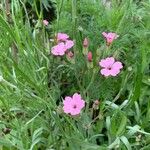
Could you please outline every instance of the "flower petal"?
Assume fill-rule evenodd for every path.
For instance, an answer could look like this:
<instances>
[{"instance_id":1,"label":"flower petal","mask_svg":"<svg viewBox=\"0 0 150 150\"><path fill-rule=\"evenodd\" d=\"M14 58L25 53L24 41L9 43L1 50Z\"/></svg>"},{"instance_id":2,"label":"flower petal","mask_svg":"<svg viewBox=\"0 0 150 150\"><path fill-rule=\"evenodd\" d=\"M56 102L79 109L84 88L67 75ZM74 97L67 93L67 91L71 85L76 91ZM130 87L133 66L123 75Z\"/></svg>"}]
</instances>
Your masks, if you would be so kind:
<instances>
[{"instance_id":1,"label":"flower petal","mask_svg":"<svg viewBox=\"0 0 150 150\"><path fill-rule=\"evenodd\" d=\"M111 69L110 71L110 75L113 76L117 76L118 73L119 75L120 70L118 69Z\"/></svg>"},{"instance_id":2,"label":"flower petal","mask_svg":"<svg viewBox=\"0 0 150 150\"><path fill-rule=\"evenodd\" d=\"M72 48L74 46L74 42L71 40L67 40L65 44L65 48L68 49Z\"/></svg>"},{"instance_id":3,"label":"flower petal","mask_svg":"<svg viewBox=\"0 0 150 150\"><path fill-rule=\"evenodd\" d=\"M57 56L60 55L61 56L65 54L66 49L65 48L65 44L62 42L57 45L53 47L52 48L51 53L52 51L52 54Z\"/></svg>"},{"instance_id":4,"label":"flower petal","mask_svg":"<svg viewBox=\"0 0 150 150\"><path fill-rule=\"evenodd\" d=\"M122 63L118 61L116 62L111 66L115 69L122 69L123 67Z\"/></svg>"},{"instance_id":5,"label":"flower petal","mask_svg":"<svg viewBox=\"0 0 150 150\"><path fill-rule=\"evenodd\" d=\"M107 33L106 32L102 32L102 34L106 39L107 37Z\"/></svg>"},{"instance_id":6,"label":"flower petal","mask_svg":"<svg viewBox=\"0 0 150 150\"><path fill-rule=\"evenodd\" d=\"M116 60L112 57L107 57L106 59L102 59L99 63L100 66L106 68L111 67L115 61Z\"/></svg>"},{"instance_id":7,"label":"flower petal","mask_svg":"<svg viewBox=\"0 0 150 150\"><path fill-rule=\"evenodd\" d=\"M76 104L77 102L77 108L81 109L85 107L85 101L83 100L77 100Z\"/></svg>"},{"instance_id":8,"label":"flower petal","mask_svg":"<svg viewBox=\"0 0 150 150\"><path fill-rule=\"evenodd\" d=\"M64 105L70 104L72 100L72 98L68 96L66 96L64 101L63 102Z\"/></svg>"},{"instance_id":9,"label":"flower petal","mask_svg":"<svg viewBox=\"0 0 150 150\"><path fill-rule=\"evenodd\" d=\"M77 93L76 92L73 96L73 100L76 101L77 100L81 100L81 95Z\"/></svg>"},{"instance_id":10,"label":"flower petal","mask_svg":"<svg viewBox=\"0 0 150 150\"><path fill-rule=\"evenodd\" d=\"M105 76L108 77L110 74L110 70L106 69L101 69L100 73Z\"/></svg>"},{"instance_id":11,"label":"flower petal","mask_svg":"<svg viewBox=\"0 0 150 150\"><path fill-rule=\"evenodd\" d=\"M69 37L67 34L63 33L58 33L57 36L57 40L60 41L66 41Z\"/></svg>"},{"instance_id":12,"label":"flower petal","mask_svg":"<svg viewBox=\"0 0 150 150\"><path fill-rule=\"evenodd\" d=\"M81 110L79 109L72 109L70 113L72 115L76 115L80 114Z\"/></svg>"}]
</instances>

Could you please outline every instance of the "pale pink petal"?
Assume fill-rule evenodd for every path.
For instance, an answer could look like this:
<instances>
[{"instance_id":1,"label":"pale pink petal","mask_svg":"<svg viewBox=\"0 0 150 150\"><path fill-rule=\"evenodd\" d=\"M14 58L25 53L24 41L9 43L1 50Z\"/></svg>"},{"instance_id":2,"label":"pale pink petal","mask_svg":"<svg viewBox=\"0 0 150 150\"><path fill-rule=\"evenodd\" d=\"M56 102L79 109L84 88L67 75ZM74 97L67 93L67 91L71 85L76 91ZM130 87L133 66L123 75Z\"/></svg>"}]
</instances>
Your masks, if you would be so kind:
<instances>
[{"instance_id":1,"label":"pale pink petal","mask_svg":"<svg viewBox=\"0 0 150 150\"><path fill-rule=\"evenodd\" d=\"M60 41L66 41L69 37L67 34L63 33L58 33L57 36L57 40Z\"/></svg>"},{"instance_id":2,"label":"pale pink petal","mask_svg":"<svg viewBox=\"0 0 150 150\"><path fill-rule=\"evenodd\" d=\"M71 113L72 109L71 111L71 106L63 106L63 108L64 112L68 114L69 113Z\"/></svg>"},{"instance_id":3,"label":"pale pink petal","mask_svg":"<svg viewBox=\"0 0 150 150\"><path fill-rule=\"evenodd\" d=\"M77 105L77 108L81 109L85 107L85 101L83 100L78 100L76 101Z\"/></svg>"},{"instance_id":4,"label":"pale pink petal","mask_svg":"<svg viewBox=\"0 0 150 150\"><path fill-rule=\"evenodd\" d=\"M103 59L99 62L99 66L103 67L107 67L107 63L106 63L105 59Z\"/></svg>"},{"instance_id":5,"label":"pale pink petal","mask_svg":"<svg viewBox=\"0 0 150 150\"><path fill-rule=\"evenodd\" d=\"M59 56L63 56L64 55L66 50L65 46L63 42L62 42L57 45L53 47L52 46L52 51L51 51L53 55Z\"/></svg>"},{"instance_id":6,"label":"pale pink petal","mask_svg":"<svg viewBox=\"0 0 150 150\"><path fill-rule=\"evenodd\" d=\"M65 47L67 49L69 49L73 47L74 46L74 42L71 40L66 40Z\"/></svg>"},{"instance_id":7,"label":"pale pink petal","mask_svg":"<svg viewBox=\"0 0 150 150\"><path fill-rule=\"evenodd\" d=\"M106 69L101 69L101 71L100 71L102 75L106 76L107 78L110 74L110 70Z\"/></svg>"},{"instance_id":8,"label":"pale pink petal","mask_svg":"<svg viewBox=\"0 0 150 150\"><path fill-rule=\"evenodd\" d=\"M65 113L70 113L71 112L72 104L72 98L68 96L64 98L66 99L63 101L63 106L64 104L63 109Z\"/></svg>"},{"instance_id":9,"label":"pale pink petal","mask_svg":"<svg viewBox=\"0 0 150 150\"><path fill-rule=\"evenodd\" d=\"M112 57L107 57L109 58L106 58L107 65L108 67L112 66L115 61L116 60Z\"/></svg>"},{"instance_id":10,"label":"pale pink petal","mask_svg":"<svg viewBox=\"0 0 150 150\"><path fill-rule=\"evenodd\" d=\"M68 114L69 113L72 115L76 115L80 114L81 109L85 106L85 101L81 99L81 95L77 93L75 93L72 98L68 96L64 98L66 99L63 101L64 106L63 107L64 112Z\"/></svg>"},{"instance_id":11,"label":"pale pink petal","mask_svg":"<svg viewBox=\"0 0 150 150\"><path fill-rule=\"evenodd\" d=\"M65 54L64 50L53 49L52 47L52 51L51 51L53 55L59 56L63 56Z\"/></svg>"},{"instance_id":12,"label":"pale pink petal","mask_svg":"<svg viewBox=\"0 0 150 150\"><path fill-rule=\"evenodd\" d=\"M116 60L112 57L109 57L105 59L102 59L99 63L100 66L103 67L107 68L112 66L115 61Z\"/></svg>"},{"instance_id":13,"label":"pale pink petal","mask_svg":"<svg viewBox=\"0 0 150 150\"><path fill-rule=\"evenodd\" d=\"M68 96L64 98L66 99L63 101L64 106L65 105L68 105L66 104L71 103L72 99L72 98Z\"/></svg>"},{"instance_id":14,"label":"pale pink petal","mask_svg":"<svg viewBox=\"0 0 150 150\"><path fill-rule=\"evenodd\" d=\"M65 51L63 50L61 50L57 53L61 56L63 56L65 53Z\"/></svg>"},{"instance_id":15,"label":"pale pink petal","mask_svg":"<svg viewBox=\"0 0 150 150\"><path fill-rule=\"evenodd\" d=\"M73 100L76 101L77 100L81 100L81 95L77 93L76 92L73 96Z\"/></svg>"},{"instance_id":16,"label":"pale pink petal","mask_svg":"<svg viewBox=\"0 0 150 150\"><path fill-rule=\"evenodd\" d=\"M82 109L72 109L70 113L70 114L74 116L75 115L76 115L80 114L81 110Z\"/></svg>"},{"instance_id":17,"label":"pale pink petal","mask_svg":"<svg viewBox=\"0 0 150 150\"><path fill-rule=\"evenodd\" d=\"M119 70L115 69L117 70L113 69L111 70L110 71L110 75L113 76L117 76L115 75L119 74L120 70L118 69Z\"/></svg>"},{"instance_id":18,"label":"pale pink petal","mask_svg":"<svg viewBox=\"0 0 150 150\"><path fill-rule=\"evenodd\" d=\"M102 32L102 34L106 39L107 37L107 33L106 32Z\"/></svg>"},{"instance_id":19,"label":"pale pink petal","mask_svg":"<svg viewBox=\"0 0 150 150\"><path fill-rule=\"evenodd\" d=\"M122 63L118 61L116 62L112 65L112 68L117 69L122 69L123 67Z\"/></svg>"}]
</instances>

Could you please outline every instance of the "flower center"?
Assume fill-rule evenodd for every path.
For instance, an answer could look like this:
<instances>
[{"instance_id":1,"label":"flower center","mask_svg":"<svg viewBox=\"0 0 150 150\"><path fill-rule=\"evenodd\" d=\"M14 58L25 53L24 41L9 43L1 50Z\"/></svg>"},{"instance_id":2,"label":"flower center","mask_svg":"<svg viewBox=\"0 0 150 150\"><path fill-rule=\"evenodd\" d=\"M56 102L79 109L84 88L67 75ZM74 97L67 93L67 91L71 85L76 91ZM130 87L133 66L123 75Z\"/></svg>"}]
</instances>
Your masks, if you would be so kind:
<instances>
[{"instance_id":1,"label":"flower center","mask_svg":"<svg viewBox=\"0 0 150 150\"><path fill-rule=\"evenodd\" d=\"M78 107L75 105L73 105L73 108L76 109Z\"/></svg>"},{"instance_id":2,"label":"flower center","mask_svg":"<svg viewBox=\"0 0 150 150\"><path fill-rule=\"evenodd\" d=\"M111 70L113 68L110 66L106 69Z\"/></svg>"}]
</instances>

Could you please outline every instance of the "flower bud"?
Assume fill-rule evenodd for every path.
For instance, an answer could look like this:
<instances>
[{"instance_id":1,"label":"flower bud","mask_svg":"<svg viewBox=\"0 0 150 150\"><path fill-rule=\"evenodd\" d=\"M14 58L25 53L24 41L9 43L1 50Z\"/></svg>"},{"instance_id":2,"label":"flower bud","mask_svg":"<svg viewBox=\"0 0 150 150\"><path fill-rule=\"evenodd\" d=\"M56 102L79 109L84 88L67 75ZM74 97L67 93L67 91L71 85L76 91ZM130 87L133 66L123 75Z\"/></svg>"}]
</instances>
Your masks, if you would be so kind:
<instances>
[{"instance_id":1,"label":"flower bud","mask_svg":"<svg viewBox=\"0 0 150 150\"><path fill-rule=\"evenodd\" d=\"M99 108L100 101L99 100L95 100L93 104L93 109L95 110L99 109Z\"/></svg>"},{"instance_id":2,"label":"flower bud","mask_svg":"<svg viewBox=\"0 0 150 150\"><path fill-rule=\"evenodd\" d=\"M92 52L90 50L87 55L87 58L89 62L92 62Z\"/></svg>"},{"instance_id":3,"label":"flower bud","mask_svg":"<svg viewBox=\"0 0 150 150\"><path fill-rule=\"evenodd\" d=\"M86 48L89 46L89 42L87 38L85 38L83 42L83 47Z\"/></svg>"},{"instance_id":4,"label":"flower bud","mask_svg":"<svg viewBox=\"0 0 150 150\"><path fill-rule=\"evenodd\" d=\"M69 51L66 53L66 57L69 62L73 64L75 63L74 55L72 51Z\"/></svg>"},{"instance_id":5,"label":"flower bud","mask_svg":"<svg viewBox=\"0 0 150 150\"><path fill-rule=\"evenodd\" d=\"M74 55L73 52L69 51L67 54L67 57L71 59Z\"/></svg>"}]
</instances>

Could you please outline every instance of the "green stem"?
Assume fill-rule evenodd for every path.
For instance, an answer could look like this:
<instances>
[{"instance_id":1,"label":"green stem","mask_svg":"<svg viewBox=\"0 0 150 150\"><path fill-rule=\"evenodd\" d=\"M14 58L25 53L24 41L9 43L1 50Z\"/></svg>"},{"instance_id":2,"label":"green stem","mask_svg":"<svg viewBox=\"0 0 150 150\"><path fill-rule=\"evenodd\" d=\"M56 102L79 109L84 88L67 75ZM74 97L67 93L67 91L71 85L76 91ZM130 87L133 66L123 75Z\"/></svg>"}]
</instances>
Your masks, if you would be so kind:
<instances>
[{"instance_id":1,"label":"green stem","mask_svg":"<svg viewBox=\"0 0 150 150\"><path fill-rule=\"evenodd\" d=\"M116 96L113 100L112 103L116 102L119 98L122 92L123 91L128 79L129 75L128 73L125 78L122 82L122 84L120 90Z\"/></svg>"},{"instance_id":2,"label":"green stem","mask_svg":"<svg viewBox=\"0 0 150 150\"><path fill-rule=\"evenodd\" d=\"M94 80L96 70L94 68L91 80L89 84L85 90L84 92L86 95L87 90L88 91Z\"/></svg>"},{"instance_id":3,"label":"green stem","mask_svg":"<svg viewBox=\"0 0 150 150\"><path fill-rule=\"evenodd\" d=\"M64 0L61 0L60 6L59 4L58 6L59 2L58 0L57 3L57 25L56 30L58 33L59 25L59 21L61 12L63 5Z\"/></svg>"},{"instance_id":4,"label":"green stem","mask_svg":"<svg viewBox=\"0 0 150 150\"><path fill-rule=\"evenodd\" d=\"M74 41L76 38L76 26L77 12L77 7L76 0L72 0L72 25L73 37Z\"/></svg>"}]
</instances>

